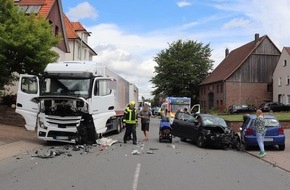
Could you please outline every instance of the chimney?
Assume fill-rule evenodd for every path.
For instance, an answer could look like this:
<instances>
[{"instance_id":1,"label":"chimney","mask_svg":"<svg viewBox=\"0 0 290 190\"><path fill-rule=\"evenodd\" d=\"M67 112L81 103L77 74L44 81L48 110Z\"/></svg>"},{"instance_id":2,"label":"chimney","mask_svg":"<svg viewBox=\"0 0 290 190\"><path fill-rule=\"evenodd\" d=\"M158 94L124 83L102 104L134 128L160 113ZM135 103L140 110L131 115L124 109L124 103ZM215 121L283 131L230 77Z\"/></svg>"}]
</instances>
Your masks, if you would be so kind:
<instances>
[{"instance_id":1,"label":"chimney","mask_svg":"<svg viewBox=\"0 0 290 190\"><path fill-rule=\"evenodd\" d=\"M255 43L257 44L259 40L259 33L256 33L255 36Z\"/></svg>"},{"instance_id":2,"label":"chimney","mask_svg":"<svg viewBox=\"0 0 290 190\"><path fill-rule=\"evenodd\" d=\"M227 47L225 50L225 56L226 58L229 54L229 49Z\"/></svg>"}]
</instances>

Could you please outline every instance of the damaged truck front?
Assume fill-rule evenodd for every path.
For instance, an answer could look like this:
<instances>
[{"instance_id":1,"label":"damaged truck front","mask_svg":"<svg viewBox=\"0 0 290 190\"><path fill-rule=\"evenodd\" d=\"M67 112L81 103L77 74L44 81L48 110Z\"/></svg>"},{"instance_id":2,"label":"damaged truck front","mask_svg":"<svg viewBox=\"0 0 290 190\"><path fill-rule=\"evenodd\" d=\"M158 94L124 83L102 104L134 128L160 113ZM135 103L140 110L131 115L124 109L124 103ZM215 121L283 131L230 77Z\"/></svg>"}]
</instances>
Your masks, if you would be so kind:
<instances>
[{"instance_id":1,"label":"damaged truck front","mask_svg":"<svg viewBox=\"0 0 290 190\"><path fill-rule=\"evenodd\" d=\"M120 77L103 66L101 66L94 62L61 62L59 63L52 63L48 64L42 75L38 77L31 75L20 75L20 79L17 96L16 111L24 117L26 124L25 126L27 130L36 130L38 138L47 141L57 141L77 143L93 143L99 135L112 131L120 132L122 129L122 118L124 109L129 101L128 94L135 93L138 98L138 89L136 88L133 92L129 92L131 84Z\"/></svg>"}]
</instances>

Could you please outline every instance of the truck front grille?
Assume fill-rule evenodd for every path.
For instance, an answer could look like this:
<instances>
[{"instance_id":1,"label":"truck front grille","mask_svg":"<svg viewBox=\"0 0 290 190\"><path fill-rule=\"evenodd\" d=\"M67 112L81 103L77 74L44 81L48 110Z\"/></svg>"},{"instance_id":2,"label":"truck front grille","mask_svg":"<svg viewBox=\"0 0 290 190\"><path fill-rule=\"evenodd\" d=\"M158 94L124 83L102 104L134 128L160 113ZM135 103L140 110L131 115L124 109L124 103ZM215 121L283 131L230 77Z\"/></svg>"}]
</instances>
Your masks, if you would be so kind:
<instances>
[{"instance_id":1,"label":"truck front grille","mask_svg":"<svg viewBox=\"0 0 290 190\"><path fill-rule=\"evenodd\" d=\"M53 116L50 115L46 116L46 119L47 123L51 124L56 125L60 128L75 127L79 126L81 120L81 116L73 116L65 117Z\"/></svg>"}]
</instances>

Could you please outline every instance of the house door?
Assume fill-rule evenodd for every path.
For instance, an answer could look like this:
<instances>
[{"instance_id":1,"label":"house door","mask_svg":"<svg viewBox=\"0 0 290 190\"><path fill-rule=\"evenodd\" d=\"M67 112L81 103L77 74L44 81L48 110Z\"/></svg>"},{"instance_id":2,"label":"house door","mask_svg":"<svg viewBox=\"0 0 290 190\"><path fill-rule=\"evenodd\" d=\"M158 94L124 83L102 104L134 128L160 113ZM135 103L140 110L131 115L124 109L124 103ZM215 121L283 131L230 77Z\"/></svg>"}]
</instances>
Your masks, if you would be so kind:
<instances>
[{"instance_id":1,"label":"house door","mask_svg":"<svg viewBox=\"0 0 290 190\"><path fill-rule=\"evenodd\" d=\"M209 93L208 96L208 110L209 110L214 107L214 94L213 93Z\"/></svg>"},{"instance_id":2,"label":"house door","mask_svg":"<svg viewBox=\"0 0 290 190\"><path fill-rule=\"evenodd\" d=\"M278 103L283 103L283 98L281 94L279 94L278 97Z\"/></svg>"}]
</instances>

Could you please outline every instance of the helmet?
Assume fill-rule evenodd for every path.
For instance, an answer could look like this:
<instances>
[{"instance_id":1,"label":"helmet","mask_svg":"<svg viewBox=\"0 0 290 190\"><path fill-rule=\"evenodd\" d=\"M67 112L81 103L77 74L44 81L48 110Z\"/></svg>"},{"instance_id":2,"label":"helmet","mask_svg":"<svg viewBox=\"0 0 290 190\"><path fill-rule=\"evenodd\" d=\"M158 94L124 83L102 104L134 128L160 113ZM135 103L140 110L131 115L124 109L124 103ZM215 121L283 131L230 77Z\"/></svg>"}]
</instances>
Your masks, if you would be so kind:
<instances>
[{"instance_id":1,"label":"helmet","mask_svg":"<svg viewBox=\"0 0 290 190\"><path fill-rule=\"evenodd\" d=\"M130 101L130 105L135 105L135 101Z\"/></svg>"}]
</instances>

